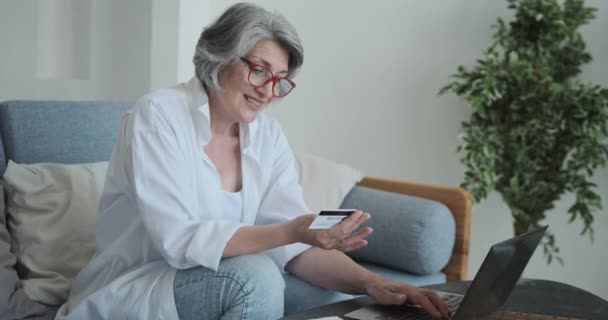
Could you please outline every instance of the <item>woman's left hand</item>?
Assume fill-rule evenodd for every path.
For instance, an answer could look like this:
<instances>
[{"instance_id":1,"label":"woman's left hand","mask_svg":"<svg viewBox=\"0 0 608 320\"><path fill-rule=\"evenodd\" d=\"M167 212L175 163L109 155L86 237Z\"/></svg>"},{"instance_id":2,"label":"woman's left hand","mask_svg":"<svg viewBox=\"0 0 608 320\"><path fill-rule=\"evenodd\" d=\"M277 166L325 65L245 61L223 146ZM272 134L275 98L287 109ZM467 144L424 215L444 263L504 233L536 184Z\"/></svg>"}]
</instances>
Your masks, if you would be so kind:
<instances>
[{"instance_id":1,"label":"woman's left hand","mask_svg":"<svg viewBox=\"0 0 608 320\"><path fill-rule=\"evenodd\" d=\"M371 214L358 210L349 216L336 225L328 229L310 229L309 226L317 215L313 214L303 215L288 222L292 227L291 229L296 241L304 243L327 250L335 249L344 252L354 251L363 247L368 244L364 237L369 236L373 231L371 227L366 227L354 232L361 224L370 219Z\"/></svg>"},{"instance_id":2,"label":"woman's left hand","mask_svg":"<svg viewBox=\"0 0 608 320\"><path fill-rule=\"evenodd\" d=\"M427 289L419 288L409 285L392 281L378 277L366 284L365 289L366 293L378 303L385 305L398 305L406 303L418 305L426 311L435 319L448 318L449 310L448 305L439 296L435 291Z\"/></svg>"}]
</instances>

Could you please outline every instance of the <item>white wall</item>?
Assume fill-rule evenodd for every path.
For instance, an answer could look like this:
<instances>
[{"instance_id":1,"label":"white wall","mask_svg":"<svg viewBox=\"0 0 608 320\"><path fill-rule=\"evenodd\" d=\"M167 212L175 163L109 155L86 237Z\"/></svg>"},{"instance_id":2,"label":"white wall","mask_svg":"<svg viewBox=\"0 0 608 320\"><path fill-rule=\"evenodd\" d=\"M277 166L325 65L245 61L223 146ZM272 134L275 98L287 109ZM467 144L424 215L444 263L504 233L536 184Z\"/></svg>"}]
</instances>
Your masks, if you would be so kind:
<instances>
[{"instance_id":1,"label":"white wall","mask_svg":"<svg viewBox=\"0 0 608 320\"><path fill-rule=\"evenodd\" d=\"M179 7L178 56L178 62L177 77L180 82L187 81L194 76L193 65L192 59L194 54L195 47L203 27L211 23L212 16L211 9L211 1L189 0L180 0Z\"/></svg>"},{"instance_id":2,"label":"white wall","mask_svg":"<svg viewBox=\"0 0 608 320\"><path fill-rule=\"evenodd\" d=\"M510 17L504 1L470 0L394 1L293 1L259 0L254 2L281 12L295 25L303 40L305 49L305 65L296 80L298 87L288 98L268 111L280 120L294 148L318 154L356 167L371 175L455 185L459 184L463 176L463 169L456 151L460 123L468 117L467 105L454 96L436 97L437 90L447 82L459 63L471 66L489 44L492 33L490 27L498 16ZM591 245L588 239L579 236L581 223L568 224L567 208L572 202L570 196L565 197L549 215L548 222L557 239L565 263L563 267L558 264L546 265L539 249L525 272L526 277L552 279L575 285L608 299L608 280L604 279L608 266L608 191L608 168L602 168L594 177L606 208L603 215L598 215L595 222L595 244ZM473 276L480 265L490 245L513 235L509 210L495 194L473 209L469 277ZM604 35L608 27L608 1L595 0L587 2L600 9L597 20L582 30L595 61L585 69L585 78L608 87L608 38ZM212 2L213 14L217 15L235 1L217 0Z\"/></svg>"},{"instance_id":3,"label":"white wall","mask_svg":"<svg viewBox=\"0 0 608 320\"><path fill-rule=\"evenodd\" d=\"M107 78L103 79L108 85L108 90L103 97L115 99L134 99L150 90L151 82L157 81L156 76L156 66L152 64L151 48L154 37L152 33L156 29L152 27L152 3L148 0L112 0L108 1L97 1L97 3L109 3L110 7L109 14L106 18L109 22L109 33L105 42L108 47L102 49L103 54L106 58L102 65L108 70ZM170 63L168 58L164 63Z\"/></svg>"},{"instance_id":4,"label":"white wall","mask_svg":"<svg viewBox=\"0 0 608 320\"><path fill-rule=\"evenodd\" d=\"M0 52L0 100L15 99L33 99L47 97L63 97L67 99L76 99L94 95L97 83L90 78L70 79L63 77L56 79L49 78L45 66L38 63L46 57L53 55L45 45L45 39L39 39L37 36L39 28L46 28L38 25L44 21L38 21L39 13L38 1L5 1L0 4L0 42L2 46ZM61 38L56 41L62 43L74 41L74 39ZM96 73L96 68L92 67L88 71L91 76ZM91 20L96 22L97 16L93 13ZM91 28L91 33L95 34L99 30ZM95 60L97 56L92 55L90 61ZM79 38L78 41L86 41L86 39ZM91 51L97 48L93 45Z\"/></svg>"},{"instance_id":5,"label":"white wall","mask_svg":"<svg viewBox=\"0 0 608 320\"><path fill-rule=\"evenodd\" d=\"M460 183L464 173L456 150L460 123L468 117L467 105L454 96L437 97L436 93L460 64L471 65L488 45L492 34L490 26L498 16L509 17L504 1L470 0L455 1L451 0L416 1L388 0L377 1L321 0L298 1L258 0L266 8L279 10L295 25L303 40L305 49L305 65L297 79L298 87L289 97L267 111L280 120L294 149L311 152L356 167L371 175L455 185ZM159 0L103 1L92 2L90 77L85 80L41 80L36 78L37 27L36 14L38 1L2 1L0 8L0 100L21 98L84 99L120 98L133 99L153 88L191 77L191 56L200 30L234 1L218 0L182 0L169 3ZM562 250L565 266L545 265L540 254L536 254L525 273L526 277L553 279L576 285L608 299L608 281L603 278L608 262L604 254L608 249L608 209L595 219L596 243L592 246L586 238L579 237L580 223L568 225L566 213L571 197L567 195L550 214L548 221ZM473 208L469 275L473 276L491 244L509 237L512 232L508 210L496 194ZM608 87L608 40L604 30L608 30L608 1L595 0L586 2L600 9L598 18L582 30L595 61L585 69L584 78ZM608 168L602 168L594 178L608 208Z\"/></svg>"},{"instance_id":6,"label":"white wall","mask_svg":"<svg viewBox=\"0 0 608 320\"><path fill-rule=\"evenodd\" d=\"M133 99L147 92L151 85L150 76L164 72L151 69L151 34L152 5L149 0L132 0L128 1L116 0L40 0L36 1L0 1L0 96L0 100L21 99ZM57 19L72 19L74 24L69 30L57 30L53 32L46 32L49 17ZM62 56L77 55L89 55L71 64ZM66 44L76 49L72 52L66 49ZM89 15L91 19L82 19L79 15ZM49 27L61 27L61 23ZM161 33L155 37L161 39ZM86 35L82 30L89 30ZM171 72L176 73L174 66ZM77 28L78 32L70 29Z\"/></svg>"}]
</instances>

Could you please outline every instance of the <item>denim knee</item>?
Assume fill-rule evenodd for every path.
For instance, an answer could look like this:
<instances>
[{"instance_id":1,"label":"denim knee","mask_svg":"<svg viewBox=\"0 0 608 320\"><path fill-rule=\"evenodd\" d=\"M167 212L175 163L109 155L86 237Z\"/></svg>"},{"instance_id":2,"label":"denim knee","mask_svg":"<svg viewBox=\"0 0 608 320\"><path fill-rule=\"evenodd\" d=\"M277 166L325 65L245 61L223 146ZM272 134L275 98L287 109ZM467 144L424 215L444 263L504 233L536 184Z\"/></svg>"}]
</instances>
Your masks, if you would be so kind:
<instances>
[{"instance_id":1,"label":"denim knee","mask_svg":"<svg viewBox=\"0 0 608 320\"><path fill-rule=\"evenodd\" d=\"M275 263L267 256L263 254L253 254L224 259L220 268L224 272L230 273L234 272L235 279L241 283L244 291L248 298L251 304L247 309L253 315L252 319L261 318L269 319L274 317L278 318L283 315L284 307L284 300L285 282L282 274Z\"/></svg>"},{"instance_id":2,"label":"denim knee","mask_svg":"<svg viewBox=\"0 0 608 320\"><path fill-rule=\"evenodd\" d=\"M201 267L178 271L174 283L174 294L180 319L253 319L276 319L283 316L285 283L281 273L276 265L268 256L261 254L254 254L225 259L221 261L217 272Z\"/></svg>"},{"instance_id":3,"label":"denim knee","mask_svg":"<svg viewBox=\"0 0 608 320\"><path fill-rule=\"evenodd\" d=\"M285 282L282 274L273 260L263 254L251 254L225 259L220 266L220 272L233 273L236 278L240 280L244 290L248 294L256 294L258 293L271 295L274 293L280 293L282 299L285 287Z\"/></svg>"}]
</instances>

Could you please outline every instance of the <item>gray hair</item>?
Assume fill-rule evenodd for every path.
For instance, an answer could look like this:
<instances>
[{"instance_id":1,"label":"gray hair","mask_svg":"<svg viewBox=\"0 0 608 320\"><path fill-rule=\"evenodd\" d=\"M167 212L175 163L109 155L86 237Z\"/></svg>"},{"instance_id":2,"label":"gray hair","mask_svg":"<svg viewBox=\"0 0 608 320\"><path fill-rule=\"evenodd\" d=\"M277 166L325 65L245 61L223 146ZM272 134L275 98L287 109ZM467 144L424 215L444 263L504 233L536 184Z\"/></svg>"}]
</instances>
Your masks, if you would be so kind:
<instances>
[{"instance_id":1,"label":"gray hair","mask_svg":"<svg viewBox=\"0 0 608 320\"><path fill-rule=\"evenodd\" d=\"M276 41L288 54L288 77L293 78L303 63L303 47L300 39L294 27L280 13L272 13L254 4L248 3L239 3L230 7L213 23L203 30L198 41L193 59L196 75L206 88L220 89L218 76L223 67L231 62L238 60L253 48L258 41L268 39Z\"/></svg>"}]
</instances>

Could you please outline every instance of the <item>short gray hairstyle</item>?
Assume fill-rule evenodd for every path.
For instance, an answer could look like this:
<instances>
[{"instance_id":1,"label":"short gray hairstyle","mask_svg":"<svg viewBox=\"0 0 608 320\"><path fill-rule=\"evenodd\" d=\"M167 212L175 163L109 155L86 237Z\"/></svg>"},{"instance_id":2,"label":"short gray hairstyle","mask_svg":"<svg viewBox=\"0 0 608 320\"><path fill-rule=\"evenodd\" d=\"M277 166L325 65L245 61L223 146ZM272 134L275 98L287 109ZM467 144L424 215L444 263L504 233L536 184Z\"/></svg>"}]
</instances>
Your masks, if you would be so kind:
<instances>
[{"instance_id":1,"label":"short gray hairstyle","mask_svg":"<svg viewBox=\"0 0 608 320\"><path fill-rule=\"evenodd\" d=\"M268 39L276 41L288 54L288 77L293 78L303 63L303 47L300 39L294 27L280 13L272 13L259 6L249 3L239 3L230 7L213 23L203 30L198 41L193 59L196 75L206 88L221 89L218 76L223 67L231 62L238 60L253 48L258 41Z\"/></svg>"}]
</instances>

